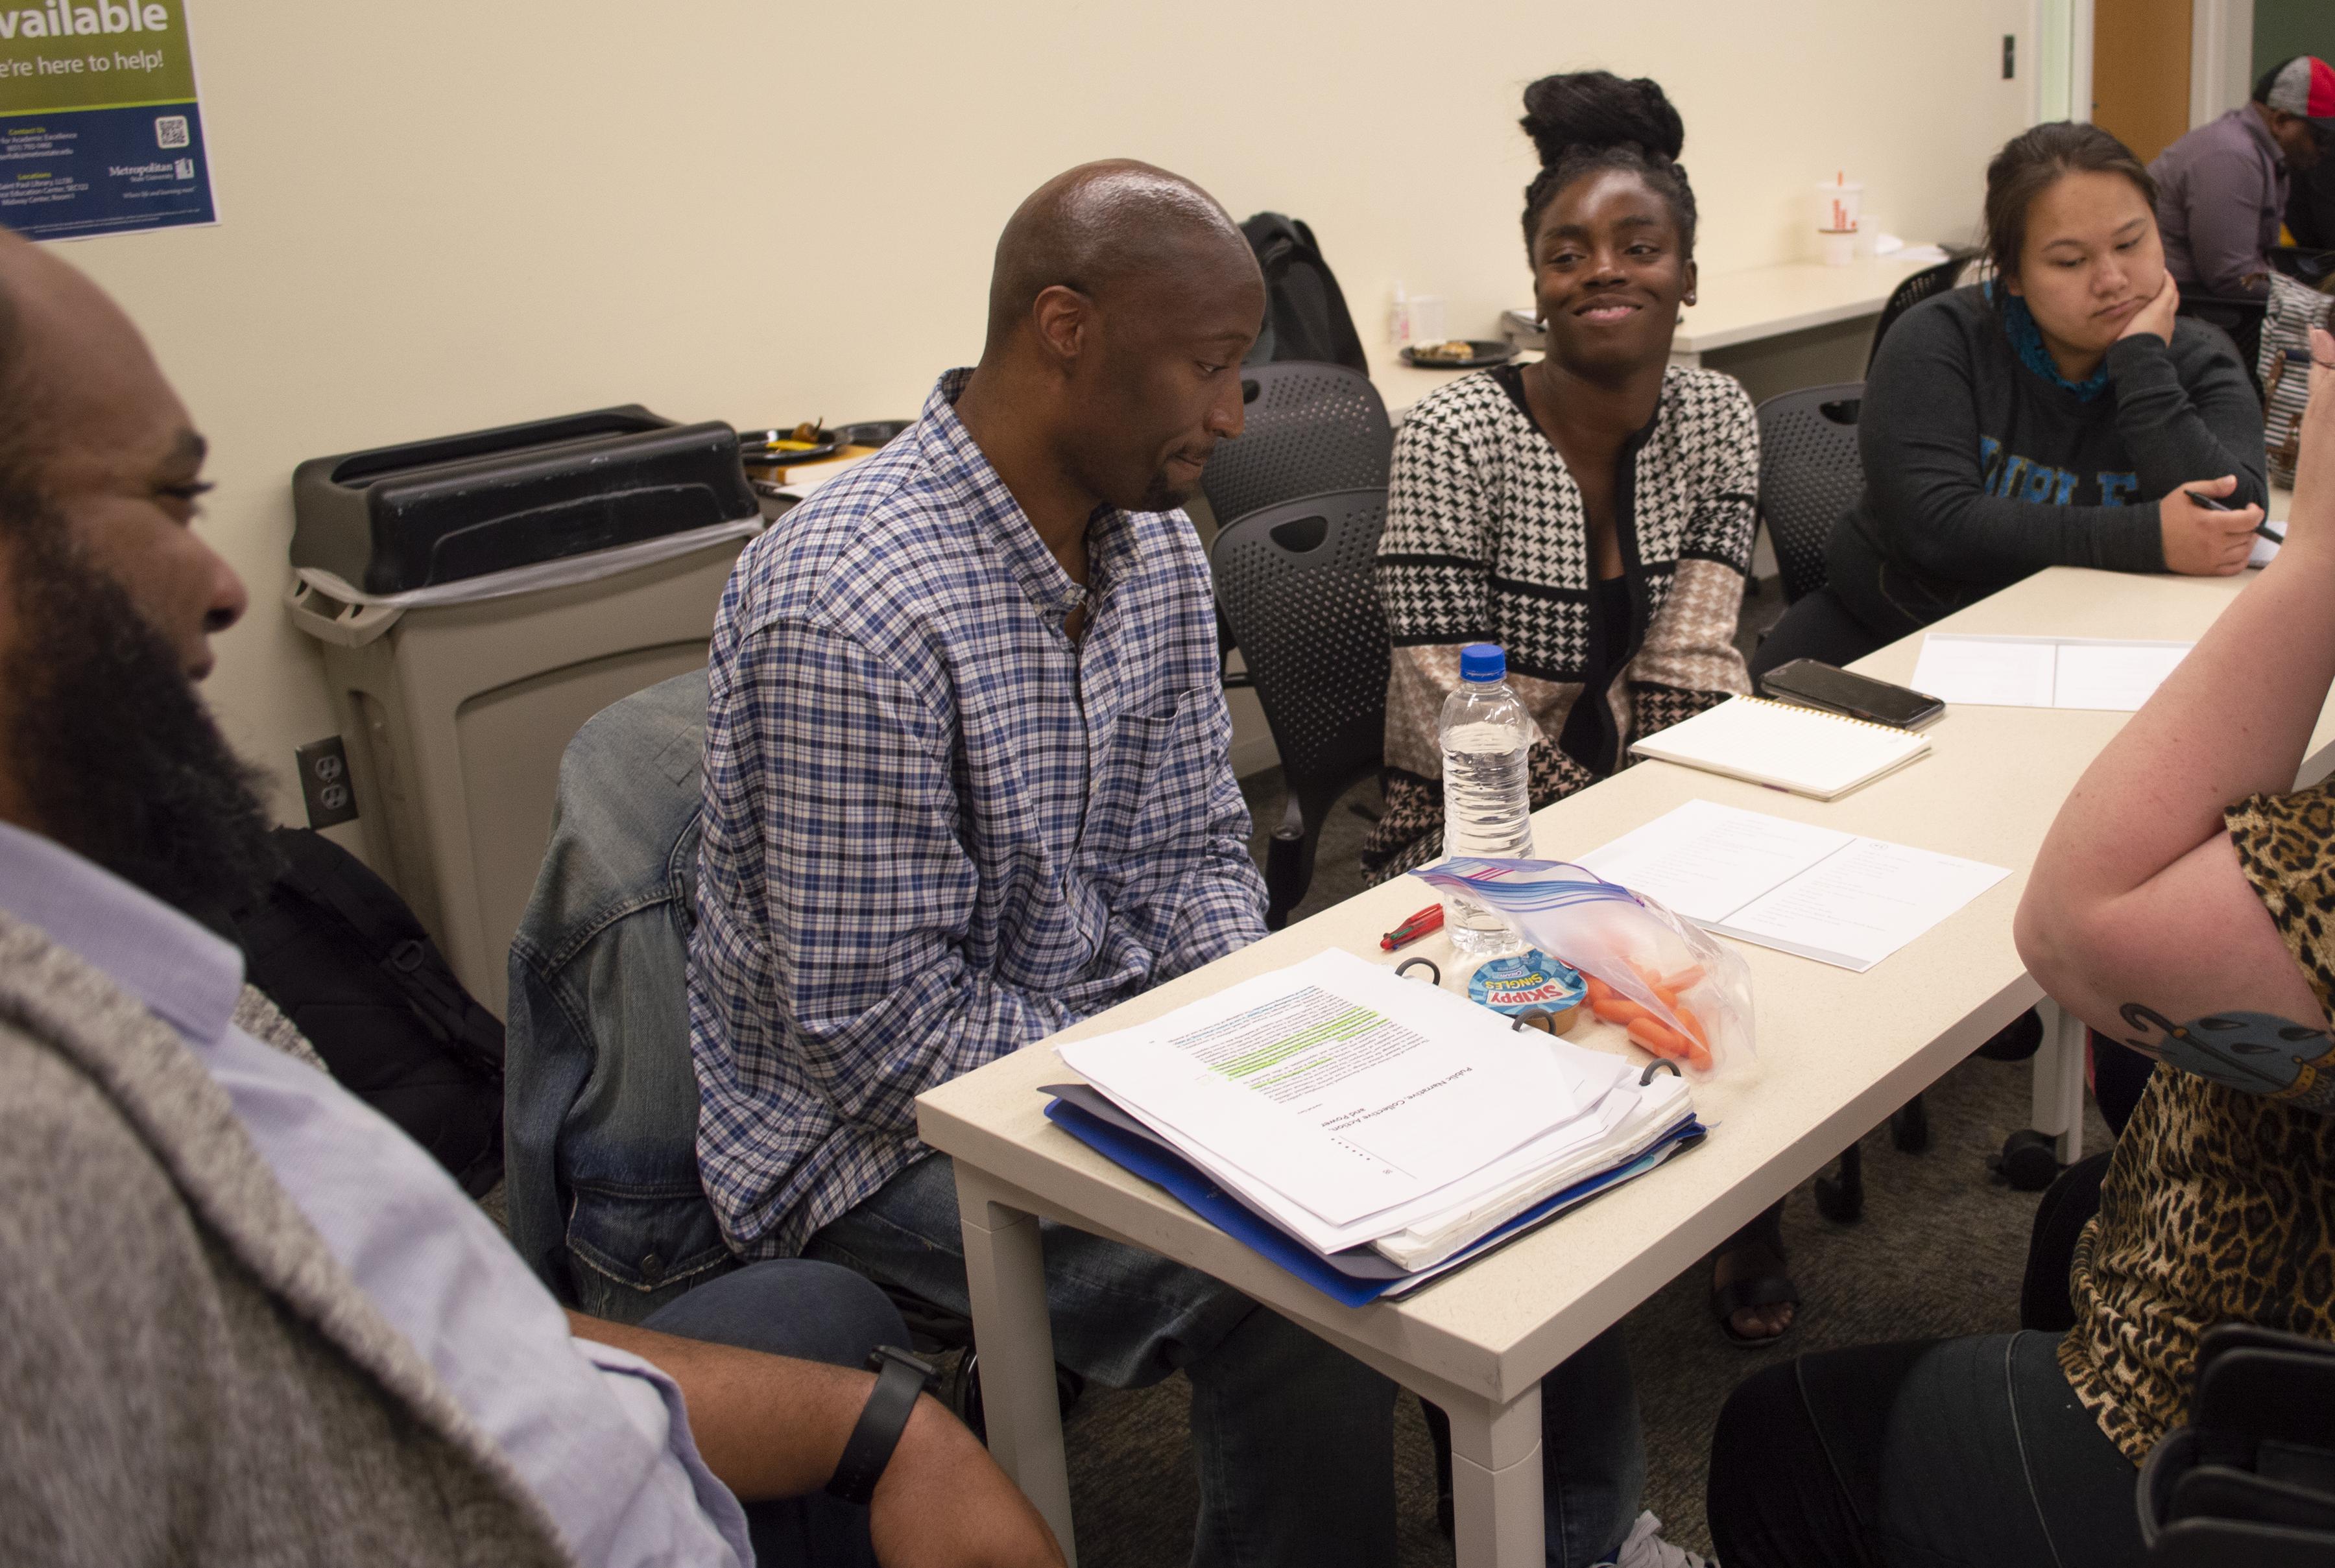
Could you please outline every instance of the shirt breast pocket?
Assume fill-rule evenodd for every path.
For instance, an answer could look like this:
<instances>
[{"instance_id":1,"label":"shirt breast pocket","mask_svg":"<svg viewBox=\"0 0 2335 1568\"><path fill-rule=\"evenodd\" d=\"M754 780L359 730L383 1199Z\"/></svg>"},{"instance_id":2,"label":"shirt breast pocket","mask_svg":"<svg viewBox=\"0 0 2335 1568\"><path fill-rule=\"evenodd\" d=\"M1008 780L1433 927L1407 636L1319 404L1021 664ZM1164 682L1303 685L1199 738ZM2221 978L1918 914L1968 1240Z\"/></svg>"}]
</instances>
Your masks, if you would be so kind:
<instances>
[{"instance_id":1,"label":"shirt breast pocket","mask_svg":"<svg viewBox=\"0 0 2335 1568\"><path fill-rule=\"evenodd\" d=\"M1119 718L1092 778L1084 844L1089 855L1109 859L1122 854L1158 851L1181 837L1197 838L1206 819L1212 778L1213 724L1224 721L1213 693L1193 689L1173 695L1168 707L1152 714L1125 714Z\"/></svg>"}]
</instances>

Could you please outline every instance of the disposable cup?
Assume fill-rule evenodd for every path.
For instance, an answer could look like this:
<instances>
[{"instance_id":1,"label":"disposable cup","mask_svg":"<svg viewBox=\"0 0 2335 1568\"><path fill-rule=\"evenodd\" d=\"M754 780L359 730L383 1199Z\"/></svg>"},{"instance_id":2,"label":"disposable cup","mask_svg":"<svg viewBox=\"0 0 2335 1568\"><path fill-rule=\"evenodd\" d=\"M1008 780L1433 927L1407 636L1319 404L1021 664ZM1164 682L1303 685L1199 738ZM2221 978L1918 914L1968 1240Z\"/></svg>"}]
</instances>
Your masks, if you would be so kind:
<instances>
[{"instance_id":1,"label":"disposable cup","mask_svg":"<svg viewBox=\"0 0 2335 1568\"><path fill-rule=\"evenodd\" d=\"M1820 230L1854 230L1858 227L1864 187L1861 182L1818 182L1816 186L1816 227Z\"/></svg>"},{"instance_id":2,"label":"disposable cup","mask_svg":"<svg viewBox=\"0 0 2335 1568\"><path fill-rule=\"evenodd\" d=\"M1447 320L1445 300L1439 295L1411 295L1410 302L1410 340L1412 344L1430 346L1446 341Z\"/></svg>"},{"instance_id":3,"label":"disposable cup","mask_svg":"<svg viewBox=\"0 0 2335 1568\"><path fill-rule=\"evenodd\" d=\"M1819 230L1821 259L1824 265L1829 266L1847 266L1855 260L1857 235L1855 230Z\"/></svg>"}]
</instances>

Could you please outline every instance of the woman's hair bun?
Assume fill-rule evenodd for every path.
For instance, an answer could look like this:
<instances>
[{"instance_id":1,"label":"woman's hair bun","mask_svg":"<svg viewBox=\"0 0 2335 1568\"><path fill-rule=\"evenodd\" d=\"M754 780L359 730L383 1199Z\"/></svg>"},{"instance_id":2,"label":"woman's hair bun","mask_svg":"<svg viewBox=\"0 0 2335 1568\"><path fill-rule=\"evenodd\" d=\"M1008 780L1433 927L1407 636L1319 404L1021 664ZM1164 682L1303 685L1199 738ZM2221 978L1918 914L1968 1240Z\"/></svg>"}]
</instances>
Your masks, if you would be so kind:
<instances>
[{"instance_id":1,"label":"woman's hair bun","mask_svg":"<svg viewBox=\"0 0 2335 1568\"><path fill-rule=\"evenodd\" d=\"M1553 166L1569 151L1589 151L1633 144L1650 153L1675 160L1683 148L1683 121L1658 83L1650 79L1625 80L1603 70L1545 76L1533 82L1525 90L1523 128L1536 144L1544 167Z\"/></svg>"}]
</instances>

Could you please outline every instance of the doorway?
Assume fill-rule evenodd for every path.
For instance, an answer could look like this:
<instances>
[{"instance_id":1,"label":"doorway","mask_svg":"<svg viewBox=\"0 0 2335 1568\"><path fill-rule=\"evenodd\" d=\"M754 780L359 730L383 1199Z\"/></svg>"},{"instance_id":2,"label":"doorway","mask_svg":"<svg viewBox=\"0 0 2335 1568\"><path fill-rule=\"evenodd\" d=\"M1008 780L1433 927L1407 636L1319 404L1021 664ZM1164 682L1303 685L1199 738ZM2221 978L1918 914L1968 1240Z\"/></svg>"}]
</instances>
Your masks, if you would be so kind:
<instances>
[{"instance_id":1,"label":"doorway","mask_svg":"<svg viewBox=\"0 0 2335 1568\"><path fill-rule=\"evenodd\" d=\"M2193 0L2092 0L2091 120L2120 139L2146 164L2190 129L2192 104Z\"/></svg>"}]
</instances>

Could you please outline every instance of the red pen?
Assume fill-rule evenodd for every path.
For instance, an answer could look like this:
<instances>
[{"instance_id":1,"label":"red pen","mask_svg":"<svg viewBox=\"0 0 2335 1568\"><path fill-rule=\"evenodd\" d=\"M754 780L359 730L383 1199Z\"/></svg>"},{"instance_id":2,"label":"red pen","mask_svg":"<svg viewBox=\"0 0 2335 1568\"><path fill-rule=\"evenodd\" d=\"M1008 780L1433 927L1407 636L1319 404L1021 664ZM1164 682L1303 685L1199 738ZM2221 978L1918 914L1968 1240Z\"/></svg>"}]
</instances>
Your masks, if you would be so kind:
<instances>
[{"instance_id":1,"label":"red pen","mask_svg":"<svg viewBox=\"0 0 2335 1568\"><path fill-rule=\"evenodd\" d=\"M1444 910L1441 903L1438 903L1416 913L1403 920L1397 927L1381 936L1381 950L1392 951L1440 929L1444 922Z\"/></svg>"}]
</instances>

